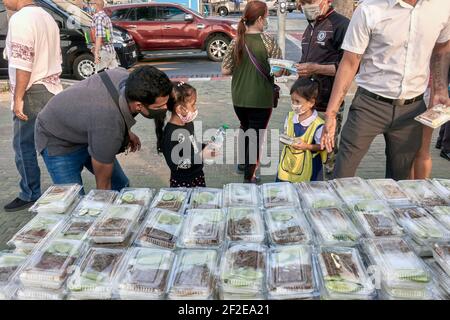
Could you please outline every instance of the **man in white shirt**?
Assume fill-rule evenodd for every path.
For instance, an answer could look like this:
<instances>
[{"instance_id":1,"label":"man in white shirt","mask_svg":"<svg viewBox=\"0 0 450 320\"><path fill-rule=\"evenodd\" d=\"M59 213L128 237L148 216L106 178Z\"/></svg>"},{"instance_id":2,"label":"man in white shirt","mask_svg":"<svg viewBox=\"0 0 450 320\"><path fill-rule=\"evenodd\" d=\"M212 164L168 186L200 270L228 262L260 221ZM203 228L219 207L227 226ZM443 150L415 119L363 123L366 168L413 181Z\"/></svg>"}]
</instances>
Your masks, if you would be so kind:
<instances>
[{"instance_id":1,"label":"man in white shirt","mask_svg":"<svg viewBox=\"0 0 450 320\"><path fill-rule=\"evenodd\" d=\"M5 211L9 212L21 210L30 206L41 196L40 179L40 169L38 164L34 139L35 122L37 115L51 98L62 90L62 86L59 77L62 71L61 65L62 61L59 29L53 18L44 10L34 4L32 0L4 0L5 7L14 12L9 21L5 52L8 60L10 87L14 126L13 146L15 153L15 160L17 169L21 177L20 186L21 190L18 197L4 207Z\"/></svg>"},{"instance_id":2,"label":"man in white shirt","mask_svg":"<svg viewBox=\"0 0 450 320\"><path fill-rule=\"evenodd\" d=\"M450 0L364 0L355 11L342 46L345 52L339 67L326 114L326 121L321 143L329 151L333 149L337 113L359 67L359 72L356 78L358 89L349 111L348 117L341 136L340 151L336 160L335 178L354 176L361 160L367 152L374 138L383 133L386 143L386 177L397 180L408 179L414 158L421 145L422 135L422 125L413 119L427 109L422 98L429 80L431 59L434 94L431 101L448 101L448 94L446 85L447 73L444 73L446 61L445 56L450 54Z\"/></svg>"}]
</instances>

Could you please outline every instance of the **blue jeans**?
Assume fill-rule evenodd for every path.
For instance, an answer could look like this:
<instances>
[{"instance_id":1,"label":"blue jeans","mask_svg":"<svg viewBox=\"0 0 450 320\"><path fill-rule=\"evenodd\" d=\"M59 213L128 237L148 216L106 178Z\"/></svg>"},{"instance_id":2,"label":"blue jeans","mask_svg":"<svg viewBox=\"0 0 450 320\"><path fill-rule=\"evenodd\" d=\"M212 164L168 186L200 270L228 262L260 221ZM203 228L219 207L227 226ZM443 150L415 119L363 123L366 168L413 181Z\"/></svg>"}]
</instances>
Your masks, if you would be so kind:
<instances>
[{"instance_id":1,"label":"blue jeans","mask_svg":"<svg viewBox=\"0 0 450 320\"><path fill-rule=\"evenodd\" d=\"M15 164L20 176L20 188L19 199L26 201L32 201L36 200L41 196L40 175L40 170L36 152L34 136L35 122L38 114L53 96L44 85L34 85L24 94L24 102L23 113L28 116L28 121L23 121L13 115L13 147L15 154Z\"/></svg>"},{"instance_id":2,"label":"blue jeans","mask_svg":"<svg viewBox=\"0 0 450 320\"><path fill-rule=\"evenodd\" d=\"M76 183L83 185L81 174L84 168L93 173L92 161L86 146L80 149L66 155L54 156L50 156L47 149L42 150L42 155L48 171L54 184L67 184ZM114 167L111 180L111 186L112 190L120 191L122 189L129 186L129 181L116 158L114 161ZM80 193L84 195L84 188Z\"/></svg>"}]
</instances>

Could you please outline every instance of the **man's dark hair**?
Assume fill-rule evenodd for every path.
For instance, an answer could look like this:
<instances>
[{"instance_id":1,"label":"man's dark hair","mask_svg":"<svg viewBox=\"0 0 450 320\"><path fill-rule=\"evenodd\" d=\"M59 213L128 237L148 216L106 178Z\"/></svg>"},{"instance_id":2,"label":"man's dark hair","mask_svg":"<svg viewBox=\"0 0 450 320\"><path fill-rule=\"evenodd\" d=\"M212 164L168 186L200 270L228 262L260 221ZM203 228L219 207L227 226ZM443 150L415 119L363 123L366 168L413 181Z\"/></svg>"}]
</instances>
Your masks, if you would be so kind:
<instances>
[{"instance_id":1,"label":"man's dark hair","mask_svg":"<svg viewBox=\"0 0 450 320\"><path fill-rule=\"evenodd\" d=\"M165 73L152 66L140 66L130 74L126 82L125 96L129 102L134 101L149 105L154 103L158 97L164 97L171 94L173 86L171 81Z\"/></svg>"}]
</instances>

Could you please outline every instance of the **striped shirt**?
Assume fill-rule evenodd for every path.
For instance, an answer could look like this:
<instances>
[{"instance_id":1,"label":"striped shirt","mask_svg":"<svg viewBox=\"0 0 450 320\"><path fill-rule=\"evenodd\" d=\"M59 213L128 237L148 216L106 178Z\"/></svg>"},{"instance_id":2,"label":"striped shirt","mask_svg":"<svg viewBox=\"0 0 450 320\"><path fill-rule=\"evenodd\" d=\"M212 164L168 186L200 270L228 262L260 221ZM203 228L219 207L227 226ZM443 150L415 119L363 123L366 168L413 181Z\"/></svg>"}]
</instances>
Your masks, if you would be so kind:
<instances>
[{"instance_id":1,"label":"striped shirt","mask_svg":"<svg viewBox=\"0 0 450 320\"><path fill-rule=\"evenodd\" d=\"M115 52L112 42L113 27L110 19L104 11L100 11L93 16L91 27L95 29L96 37L100 37L103 39L102 50L105 50L111 53Z\"/></svg>"}]
</instances>

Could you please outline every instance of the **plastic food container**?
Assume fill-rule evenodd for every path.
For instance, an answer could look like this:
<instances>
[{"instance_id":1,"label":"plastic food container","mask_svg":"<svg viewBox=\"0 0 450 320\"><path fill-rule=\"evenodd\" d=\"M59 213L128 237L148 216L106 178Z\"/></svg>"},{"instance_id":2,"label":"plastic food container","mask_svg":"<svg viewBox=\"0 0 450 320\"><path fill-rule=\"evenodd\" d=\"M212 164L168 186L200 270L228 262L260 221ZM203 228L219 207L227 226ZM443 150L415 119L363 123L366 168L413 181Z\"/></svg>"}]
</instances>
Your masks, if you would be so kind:
<instances>
[{"instance_id":1,"label":"plastic food container","mask_svg":"<svg viewBox=\"0 0 450 320\"><path fill-rule=\"evenodd\" d=\"M297 208L276 208L272 209L265 210L265 220L266 222L268 235L271 243L276 245L299 244L308 244L313 241L312 232L308 223L304 217L302 211Z\"/></svg>"},{"instance_id":2,"label":"plastic food container","mask_svg":"<svg viewBox=\"0 0 450 320\"><path fill-rule=\"evenodd\" d=\"M65 216L61 215L51 214L38 214L13 236L13 237L8 243L8 245L13 246L19 249L26 250L32 250L39 244L46 240L64 221Z\"/></svg>"},{"instance_id":3,"label":"plastic food container","mask_svg":"<svg viewBox=\"0 0 450 320\"><path fill-rule=\"evenodd\" d=\"M151 206L152 208L163 209L171 211L176 213L183 214L189 200L190 190L186 188L162 188L156 196Z\"/></svg>"},{"instance_id":4,"label":"plastic food container","mask_svg":"<svg viewBox=\"0 0 450 320\"><path fill-rule=\"evenodd\" d=\"M118 194L118 192L117 191L107 190L102 190L92 189L85 197L86 199L92 201L105 203L112 204L115 200Z\"/></svg>"},{"instance_id":5,"label":"plastic food container","mask_svg":"<svg viewBox=\"0 0 450 320\"><path fill-rule=\"evenodd\" d=\"M223 193L223 197L224 207L259 207L259 194L257 185L251 184L232 183L224 186Z\"/></svg>"},{"instance_id":6,"label":"plastic food container","mask_svg":"<svg viewBox=\"0 0 450 320\"><path fill-rule=\"evenodd\" d=\"M48 290L36 288L30 288L21 286L17 290L16 296L17 300L54 300L59 301L65 299L67 294L65 290L61 289L62 290Z\"/></svg>"},{"instance_id":7,"label":"plastic food container","mask_svg":"<svg viewBox=\"0 0 450 320\"><path fill-rule=\"evenodd\" d=\"M155 195L155 190L147 188L123 188L117 198L115 204L119 205L124 204L139 205L144 209L142 210L147 210L151 202Z\"/></svg>"},{"instance_id":8,"label":"plastic food container","mask_svg":"<svg viewBox=\"0 0 450 320\"><path fill-rule=\"evenodd\" d=\"M436 241L450 241L450 231L441 226L438 221L433 218L427 211L422 208L416 207L403 207L394 209L394 213L398 222L404 229L407 234L419 244L428 246Z\"/></svg>"},{"instance_id":9,"label":"plastic food container","mask_svg":"<svg viewBox=\"0 0 450 320\"><path fill-rule=\"evenodd\" d=\"M403 230L398 225L393 215L393 211L385 202L376 200L371 200L367 201L361 201L353 203L351 208L353 217L357 225L359 225L364 237L378 237L401 236L403 235Z\"/></svg>"},{"instance_id":10,"label":"plastic food container","mask_svg":"<svg viewBox=\"0 0 450 320\"><path fill-rule=\"evenodd\" d=\"M264 223L262 215L258 208L240 207L234 207L228 209L227 234L227 239L231 241L238 241L258 243L262 243L265 238L265 234Z\"/></svg>"},{"instance_id":11,"label":"plastic food container","mask_svg":"<svg viewBox=\"0 0 450 320\"><path fill-rule=\"evenodd\" d=\"M377 197L368 184L362 179L358 177L354 177L350 178L346 178L336 179L332 181L334 187L341 198L348 204L356 201L365 200L376 200Z\"/></svg>"},{"instance_id":12,"label":"plastic food container","mask_svg":"<svg viewBox=\"0 0 450 320\"><path fill-rule=\"evenodd\" d=\"M225 237L226 216L224 211L220 209L194 209L188 211L183 227L179 243L179 246L185 248L217 248L222 245Z\"/></svg>"},{"instance_id":13,"label":"plastic food container","mask_svg":"<svg viewBox=\"0 0 450 320\"><path fill-rule=\"evenodd\" d=\"M221 286L222 294L229 298L237 296L251 298L263 296L266 269L267 247L261 244L249 243L238 244L234 243L230 243L222 258L220 271L221 277Z\"/></svg>"},{"instance_id":14,"label":"plastic food container","mask_svg":"<svg viewBox=\"0 0 450 320\"><path fill-rule=\"evenodd\" d=\"M49 242L41 248L37 250L19 273L19 279L24 287L30 287L55 290L61 289L71 271L71 269L77 258L83 253L83 242L71 240L62 240L56 239Z\"/></svg>"},{"instance_id":15,"label":"plastic food container","mask_svg":"<svg viewBox=\"0 0 450 320\"><path fill-rule=\"evenodd\" d=\"M318 296L319 292L315 268L313 260L313 247L305 245L293 245L291 246L278 246L274 247L269 250L269 263L267 269L267 278L269 298L277 300L286 299L312 299Z\"/></svg>"},{"instance_id":16,"label":"plastic food container","mask_svg":"<svg viewBox=\"0 0 450 320\"><path fill-rule=\"evenodd\" d=\"M370 179L366 181L370 184L369 185L373 187L380 198L384 200L393 205L409 205L412 201L405 191L403 191L401 187L397 184L397 182L392 179Z\"/></svg>"},{"instance_id":17,"label":"plastic food container","mask_svg":"<svg viewBox=\"0 0 450 320\"><path fill-rule=\"evenodd\" d=\"M55 238L66 240L85 240L87 237L90 230L94 223L94 220L87 218L77 218L73 217L64 223L64 224L60 230L56 231L56 235Z\"/></svg>"},{"instance_id":18,"label":"plastic food container","mask_svg":"<svg viewBox=\"0 0 450 320\"><path fill-rule=\"evenodd\" d=\"M90 200L89 198L83 197L72 212L72 216L78 218L84 218L84 219L88 218L94 220L98 218L111 204L109 203Z\"/></svg>"},{"instance_id":19,"label":"plastic food container","mask_svg":"<svg viewBox=\"0 0 450 320\"><path fill-rule=\"evenodd\" d=\"M402 180L397 183L401 186L414 202L415 204L420 205L425 207L442 206L448 205L448 201L442 198L439 193L436 189L433 184L426 180Z\"/></svg>"},{"instance_id":20,"label":"plastic food container","mask_svg":"<svg viewBox=\"0 0 450 320\"><path fill-rule=\"evenodd\" d=\"M216 280L215 271L217 267L217 262L218 258L217 251L213 250L182 250L178 253L168 292L168 298L174 300L187 299L194 300L204 299L204 300L213 298L216 285Z\"/></svg>"},{"instance_id":21,"label":"plastic food container","mask_svg":"<svg viewBox=\"0 0 450 320\"><path fill-rule=\"evenodd\" d=\"M324 299L351 299L364 300L373 299L375 295L375 288L363 265L361 257L357 249L353 248L335 247L321 247L318 254L318 260L322 283L323 295Z\"/></svg>"},{"instance_id":22,"label":"plastic food container","mask_svg":"<svg viewBox=\"0 0 450 320\"><path fill-rule=\"evenodd\" d=\"M334 207L339 207L343 204L341 200L333 189L328 182L320 181L316 181L312 182L306 183L301 183L297 184L297 189L304 202L305 207L309 209L318 209Z\"/></svg>"},{"instance_id":23,"label":"plastic food container","mask_svg":"<svg viewBox=\"0 0 450 320\"><path fill-rule=\"evenodd\" d=\"M175 256L173 252L168 250L134 247L136 248L130 248L122 265L121 270L117 278L118 288L118 292L121 299L126 300L156 300L164 298L169 279L170 272Z\"/></svg>"},{"instance_id":24,"label":"plastic food container","mask_svg":"<svg viewBox=\"0 0 450 320\"><path fill-rule=\"evenodd\" d=\"M126 251L122 249L91 248L78 261L73 274L67 281L67 287L70 292L69 299L95 299L104 300L113 298L114 281L117 274L119 265L124 257Z\"/></svg>"},{"instance_id":25,"label":"plastic food container","mask_svg":"<svg viewBox=\"0 0 450 320\"><path fill-rule=\"evenodd\" d=\"M443 196L447 198L448 201L450 198L450 179L442 179L436 178L431 180L433 184Z\"/></svg>"},{"instance_id":26,"label":"plastic food container","mask_svg":"<svg viewBox=\"0 0 450 320\"><path fill-rule=\"evenodd\" d=\"M138 205L114 205L109 207L99 220L98 219L88 234L94 243L123 243L130 237L135 226L140 217L142 207Z\"/></svg>"},{"instance_id":27,"label":"plastic food container","mask_svg":"<svg viewBox=\"0 0 450 320\"><path fill-rule=\"evenodd\" d=\"M433 251L433 256L436 261L446 273L450 276L450 242L446 242L448 243L438 243L434 244L432 251Z\"/></svg>"},{"instance_id":28,"label":"plastic food container","mask_svg":"<svg viewBox=\"0 0 450 320\"><path fill-rule=\"evenodd\" d=\"M197 188L192 191L189 208L194 209L218 209L222 208L222 189L204 188Z\"/></svg>"},{"instance_id":29,"label":"plastic food container","mask_svg":"<svg viewBox=\"0 0 450 320\"><path fill-rule=\"evenodd\" d=\"M432 273L435 280L439 285L447 294L448 295L450 295L450 277L442 268L436 261L436 260L431 258L429 259L424 260L427 265Z\"/></svg>"},{"instance_id":30,"label":"plastic food container","mask_svg":"<svg viewBox=\"0 0 450 320\"><path fill-rule=\"evenodd\" d=\"M308 212L308 216L314 231L318 239L318 243L322 245L337 246L352 246L356 245L361 235L352 222L342 209L338 208L328 208L324 209L312 210Z\"/></svg>"},{"instance_id":31,"label":"plastic food container","mask_svg":"<svg viewBox=\"0 0 450 320\"><path fill-rule=\"evenodd\" d=\"M24 264L28 257L23 254L19 254L5 251L0 253L0 300L9 300L13 294L15 288L14 287L13 279L16 273L23 264Z\"/></svg>"},{"instance_id":32,"label":"plastic food container","mask_svg":"<svg viewBox=\"0 0 450 320\"><path fill-rule=\"evenodd\" d=\"M417 243L416 241L409 236L405 236L404 239L411 248L416 255L422 258L432 257L432 251L430 246Z\"/></svg>"},{"instance_id":33,"label":"plastic food container","mask_svg":"<svg viewBox=\"0 0 450 320\"><path fill-rule=\"evenodd\" d=\"M435 207L427 209L430 211L433 217L437 220L448 230L450 230L450 206L437 206Z\"/></svg>"},{"instance_id":34,"label":"plastic food container","mask_svg":"<svg viewBox=\"0 0 450 320\"><path fill-rule=\"evenodd\" d=\"M419 298L425 296L427 287L431 282L431 275L425 264L411 249L404 239L391 237L392 238L386 238L366 239L362 241L362 245L366 254L370 257L371 263L379 268L384 286L391 295L402 298L410 296Z\"/></svg>"},{"instance_id":35,"label":"plastic food container","mask_svg":"<svg viewBox=\"0 0 450 320\"><path fill-rule=\"evenodd\" d=\"M174 249L180 235L183 222L183 216L180 215L171 211L159 209L153 209L139 231L135 241L136 245L144 247L157 247L170 249Z\"/></svg>"},{"instance_id":36,"label":"plastic food container","mask_svg":"<svg viewBox=\"0 0 450 320\"><path fill-rule=\"evenodd\" d=\"M82 187L77 184L68 184L64 185L54 185L50 187L44 193L35 203L28 211L39 213L49 213L62 214L66 213L73 203L77 198Z\"/></svg>"},{"instance_id":37,"label":"plastic food container","mask_svg":"<svg viewBox=\"0 0 450 320\"><path fill-rule=\"evenodd\" d=\"M262 192L263 204L265 208L284 207L296 207L300 205L298 196L296 192L295 187L290 183L285 182L283 183L269 183L265 184L260 187Z\"/></svg>"}]
</instances>

